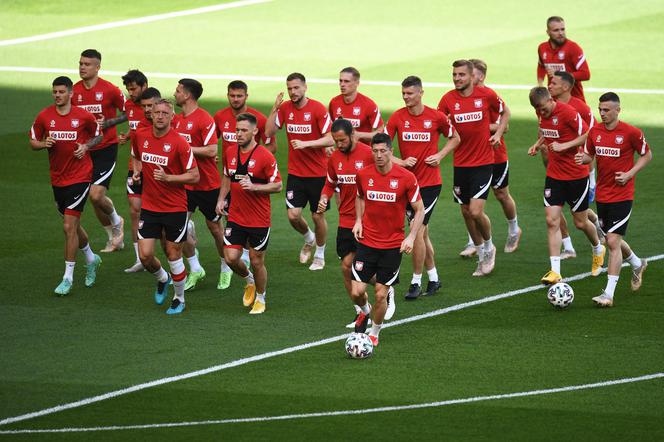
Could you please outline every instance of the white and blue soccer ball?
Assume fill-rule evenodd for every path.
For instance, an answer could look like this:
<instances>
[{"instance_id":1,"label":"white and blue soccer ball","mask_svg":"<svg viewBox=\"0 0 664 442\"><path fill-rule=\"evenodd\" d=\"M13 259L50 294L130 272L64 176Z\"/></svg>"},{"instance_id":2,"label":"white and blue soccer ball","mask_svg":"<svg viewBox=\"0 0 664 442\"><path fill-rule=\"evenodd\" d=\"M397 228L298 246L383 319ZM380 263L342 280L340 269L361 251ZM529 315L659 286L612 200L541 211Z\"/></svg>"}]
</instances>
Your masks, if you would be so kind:
<instances>
[{"instance_id":1,"label":"white and blue soccer ball","mask_svg":"<svg viewBox=\"0 0 664 442\"><path fill-rule=\"evenodd\" d=\"M574 299L574 292L572 288L569 284L563 282L559 282L549 287L547 294L548 301L554 306L561 309L565 309L571 305Z\"/></svg>"},{"instance_id":2,"label":"white and blue soccer ball","mask_svg":"<svg viewBox=\"0 0 664 442\"><path fill-rule=\"evenodd\" d=\"M351 333L345 343L345 350L349 357L355 359L364 359L369 357L372 355L374 347L368 335L363 333Z\"/></svg>"}]
</instances>

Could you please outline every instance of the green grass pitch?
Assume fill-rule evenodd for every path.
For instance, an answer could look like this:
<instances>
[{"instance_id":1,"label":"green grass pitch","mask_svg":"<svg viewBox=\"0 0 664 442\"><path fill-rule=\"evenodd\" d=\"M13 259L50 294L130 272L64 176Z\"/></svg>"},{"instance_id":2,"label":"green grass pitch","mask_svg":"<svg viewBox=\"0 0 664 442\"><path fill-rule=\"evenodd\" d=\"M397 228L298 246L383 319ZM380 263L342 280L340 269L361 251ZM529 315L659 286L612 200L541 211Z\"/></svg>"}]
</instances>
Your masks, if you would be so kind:
<instances>
[{"instance_id":1,"label":"green grass pitch","mask_svg":"<svg viewBox=\"0 0 664 442\"><path fill-rule=\"evenodd\" d=\"M0 260L5 282L0 293L0 420L153 381L340 335L354 313L343 287L334 247L337 215L330 211L326 270L313 274L296 261L301 239L287 223L282 194L273 198L273 229L267 260L269 274L266 315L250 317L240 303L242 284L235 276L229 290L217 292L218 259L200 214L196 214L202 263L210 275L187 299L187 312L173 319L152 302L153 275L122 273L134 260L132 247L105 257L95 288L83 288L83 266L79 260L73 293L64 299L52 296L63 270L61 221L53 207L46 154L29 150L27 133L35 115L52 102L49 90L55 73L26 73L14 67L76 69L80 51L93 46L103 53L102 69L118 73L135 67L152 74L150 84L170 96L178 80L161 74L216 74L283 78L294 70L332 83L310 82L308 95L325 103L339 92L334 82L341 67L352 65L360 70L364 81L401 81L406 75L417 74L426 82L451 83L451 62L458 58L482 58L489 64L488 84L534 86L537 44L545 39L545 17L558 14L566 18L569 38L582 44L593 76L586 84L588 102L594 109L600 92L615 89L660 90L652 93L622 93L622 119L643 128L654 154L653 162L637 177L637 196L626 239L642 257L664 254L662 227L664 200L659 149L664 143L662 76L664 72L664 4L658 1L586 2L560 1L553 5L511 0L500 2L313 2L281 0L237 8L14 45L2 45L1 41L214 4L214 0L105 2L4 1L0 13L0 192L3 245ZM664 372L664 264L655 260L648 268L642 289L634 295L629 289L629 269L623 269L613 309L597 310L589 299L605 287L605 275L573 282L577 299L566 312L549 307L543 289L384 329L374 357L364 361L349 360L337 341L50 414L0 426L0 440L347 440L352 439L663 440L664 391L662 379L550 394L453 404L439 407L349 415L76 433L2 434L9 430L161 424L328 412L418 404L587 384ZM487 205L498 253L496 271L488 278L470 279L476 263L457 258L466 238L461 216L451 197L451 158L442 163L443 192L430 226L443 287L437 296L407 304L401 300L411 275L411 259L404 256L395 321L537 284L548 263L541 195L544 173L540 160L528 157L525 150L535 140L536 122L524 88L499 89L514 115L506 138L510 156L510 185L524 233L520 249L510 256L502 253L507 227L502 211L492 195ZM399 87L364 84L359 90L377 101L385 119L402 104ZM267 113L284 82L249 80L250 104ZM128 222L124 183L127 149L122 147L109 195ZM565 276L589 271L591 252L580 232L573 232L578 258L562 263ZM211 113L226 105L224 79L208 79L201 103ZM106 238L88 203L82 219L95 250L102 248ZM425 86L425 104L434 107L447 88ZM286 140L280 132L278 158L282 175L286 170ZM121 87L118 75L103 76Z\"/></svg>"}]
</instances>

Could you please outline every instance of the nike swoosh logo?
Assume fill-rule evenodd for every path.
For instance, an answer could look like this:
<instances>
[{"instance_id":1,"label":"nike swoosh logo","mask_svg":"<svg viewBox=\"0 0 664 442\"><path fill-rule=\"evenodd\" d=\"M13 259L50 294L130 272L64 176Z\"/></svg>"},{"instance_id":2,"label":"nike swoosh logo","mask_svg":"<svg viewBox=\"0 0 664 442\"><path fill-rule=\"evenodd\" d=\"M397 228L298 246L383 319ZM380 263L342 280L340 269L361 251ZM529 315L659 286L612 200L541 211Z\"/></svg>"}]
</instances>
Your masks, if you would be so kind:
<instances>
[{"instance_id":1,"label":"nike swoosh logo","mask_svg":"<svg viewBox=\"0 0 664 442\"><path fill-rule=\"evenodd\" d=\"M74 200L75 200L79 199L81 195L80 194L76 196L75 195Z\"/></svg>"}]
</instances>

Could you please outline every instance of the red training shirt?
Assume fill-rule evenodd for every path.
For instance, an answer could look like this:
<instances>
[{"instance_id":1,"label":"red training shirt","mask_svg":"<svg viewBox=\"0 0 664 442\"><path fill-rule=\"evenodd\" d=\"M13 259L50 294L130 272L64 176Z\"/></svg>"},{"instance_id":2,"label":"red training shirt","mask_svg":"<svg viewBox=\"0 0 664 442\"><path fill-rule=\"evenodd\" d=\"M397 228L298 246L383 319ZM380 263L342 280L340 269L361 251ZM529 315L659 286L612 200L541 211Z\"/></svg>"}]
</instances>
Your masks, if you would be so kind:
<instances>
[{"instance_id":1,"label":"red training shirt","mask_svg":"<svg viewBox=\"0 0 664 442\"><path fill-rule=\"evenodd\" d=\"M182 113L176 115L173 121L175 130L193 147L202 147L218 143L215 122L208 112L199 107L190 114L186 116ZM185 185L186 190L201 191L207 191L219 189L221 185L221 176L217 166L217 161L216 157L199 157L197 160L200 176L200 181L194 185Z\"/></svg>"},{"instance_id":2,"label":"red training shirt","mask_svg":"<svg viewBox=\"0 0 664 442\"><path fill-rule=\"evenodd\" d=\"M538 56L537 77L540 78L547 76L549 83L551 79L546 72L546 68L552 68L556 71L563 71L571 73L576 81L571 92L572 96L579 98L585 102L582 81L590 80L590 70L585 56L580 46L576 43L570 40L566 40L564 44L557 49L553 49L549 41L541 43L538 48Z\"/></svg>"},{"instance_id":3,"label":"red training shirt","mask_svg":"<svg viewBox=\"0 0 664 442\"><path fill-rule=\"evenodd\" d=\"M354 128L358 131L363 132L371 132L383 124L380 111L378 107L374 101L368 97L358 92L354 100L350 103L345 103L343 95L339 95L331 99L329 105L329 114L333 120L341 118L349 120Z\"/></svg>"},{"instance_id":4,"label":"red training shirt","mask_svg":"<svg viewBox=\"0 0 664 442\"><path fill-rule=\"evenodd\" d=\"M86 110L96 116L103 115L105 120L117 117L117 110L124 112L126 100L121 90L111 83L99 77L96 83L92 88L87 89L82 79L73 85L73 91L72 104ZM103 130L104 139L91 150L99 150L114 144L118 144L117 133L117 127L113 126Z\"/></svg>"},{"instance_id":5,"label":"red training shirt","mask_svg":"<svg viewBox=\"0 0 664 442\"><path fill-rule=\"evenodd\" d=\"M216 112L213 118L216 125L217 136L221 140L222 146L221 150L222 160L222 165L225 164L224 156L228 148L237 143L236 128L236 118L230 106ZM255 138L257 144L263 143L268 144L272 141L270 138L265 136L265 127L267 119L261 112L251 107L247 107L246 112L255 116L257 120L257 126L258 132Z\"/></svg>"}]
</instances>

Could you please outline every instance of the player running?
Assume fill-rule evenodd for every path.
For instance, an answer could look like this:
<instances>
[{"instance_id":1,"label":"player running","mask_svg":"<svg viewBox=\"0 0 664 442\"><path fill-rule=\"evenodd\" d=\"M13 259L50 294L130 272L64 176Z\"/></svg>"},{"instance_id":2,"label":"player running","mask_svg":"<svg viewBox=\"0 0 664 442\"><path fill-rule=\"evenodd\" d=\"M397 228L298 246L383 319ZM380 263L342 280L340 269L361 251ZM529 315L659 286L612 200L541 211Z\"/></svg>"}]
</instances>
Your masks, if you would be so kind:
<instances>
[{"instance_id":1,"label":"player running","mask_svg":"<svg viewBox=\"0 0 664 442\"><path fill-rule=\"evenodd\" d=\"M410 286L405 296L405 300L415 300L422 294L430 296L440 289L441 285L435 263L434 256L435 252L429 236L428 224L440 194L442 182L439 165L443 158L455 149L459 145L460 139L455 129L444 114L423 104L422 99L424 92L421 79L415 76L409 76L401 82L401 91L405 107L394 112L388 121L386 131L390 138L397 137L401 158L392 157L394 163L406 168L414 174L418 182L425 213L422 227L416 235L412 253L413 267L413 274ZM426 291L422 292L422 272L426 268L428 279ZM441 135L449 140L442 149L438 151L438 142ZM414 213L409 207L406 212L410 223L413 220Z\"/></svg>"},{"instance_id":2,"label":"player running","mask_svg":"<svg viewBox=\"0 0 664 442\"><path fill-rule=\"evenodd\" d=\"M96 118L90 113L72 105L73 87L71 79L62 76L54 79L52 83L52 93L54 105L47 107L38 114L30 130L30 145L34 151L48 149L51 182L57 207L62 216L65 236L65 271L62 282L53 291L58 295L63 296L69 294L73 283L77 248L85 255L86 266L85 287L92 287L96 280L96 274L102 259L91 250L87 234L80 224L80 219L90 188L93 166L88 151L102 140Z\"/></svg>"},{"instance_id":3,"label":"player running","mask_svg":"<svg viewBox=\"0 0 664 442\"><path fill-rule=\"evenodd\" d=\"M599 110L602 122L590 129L584 152L576 155L575 159L577 164L588 164L595 158L597 162L598 176L597 199L597 209L601 225L606 233L606 243L609 249L609 260L606 286L600 295L591 299L600 307L612 307L615 289L617 285L623 260L627 261L632 267L631 289L636 292L641 286L644 272L647 266L647 261L635 255L631 248L623 239L626 232L633 205L635 175L651 161L652 153L641 130L619 120L620 100L617 94L609 92L599 97ZM634 153L640 156L634 161Z\"/></svg>"},{"instance_id":4,"label":"player running","mask_svg":"<svg viewBox=\"0 0 664 442\"><path fill-rule=\"evenodd\" d=\"M588 203L588 167L575 162L575 155L586 140L588 133L588 127L579 114L571 106L554 101L546 87L534 87L529 94L530 102L539 117L539 129L540 137L534 145L529 148L528 154L534 157L540 149L548 149L548 159L544 192L544 201L548 234L548 240L551 269L541 278L541 282L546 285L558 283L562 278L560 267L560 250L561 246L560 219L563 205L566 201L571 208L575 226L585 234L592 246L593 256L591 272L592 276L598 276L604 263L605 247L600 243L597 231L587 215Z\"/></svg>"},{"instance_id":5,"label":"player running","mask_svg":"<svg viewBox=\"0 0 664 442\"><path fill-rule=\"evenodd\" d=\"M373 322L369 336L374 346L378 346L380 330L386 313L387 305L386 301L389 288L398 283L402 251L408 254L413 251L415 238L422 225L424 217L424 208L415 175L392 161L393 155L391 137L387 134L381 133L374 136L371 143L374 164L364 168L357 173L356 221L352 231L358 243L357 249L352 268L352 294L354 302L361 310L355 324L355 332L365 333L370 314ZM404 235L404 216L408 203L414 212L408 236ZM373 307L368 303L367 285L375 276L375 301Z\"/></svg>"},{"instance_id":6,"label":"player running","mask_svg":"<svg viewBox=\"0 0 664 442\"><path fill-rule=\"evenodd\" d=\"M171 125L174 116L172 104L168 100L160 99L152 108L153 126L137 130L132 148L132 154L134 158L134 181L143 180L142 203L138 233L140 258L143 266L157 278L157 287L153 297L157 305L162 305L168 295L169 282L173 281L174 297L166 313L170 315L181 314L185 308L185 289L186 271L182 257L182 244L186 240L188 216L187 194L183 185L197 183L199 179L199 172L192 150L187 142ZM164 240L164 248L169 264L171 275L166 272L154 254L156 240L162 240L162 236Z\"/></svg>"},{"instance_id":7,"label":"player running","mask_svg":"<svg viewBox=\"0 0 664 442\"><path fill-rule=\"evenodd\" d=\"M251 306L250 314L263 314L266 308L266 295L267 273L265 265L265 255L269 241L271 221L271 211L270 194L281 192L282 184L275 157L266 147L257 144L255 139L258 134L257 119L251 112L238 115L236 125L236 144L230 146L225 155L224 174L222 185L216 205L216 210L219 215L229 215L224 235L225 246L224 251L226 261L234 272L246 280L242 304L247 307ZM252 272L242 260L242 250L248 243ZM232 203L226 214L225 203L229 191Z\"/></svg>"}]
</instances>

